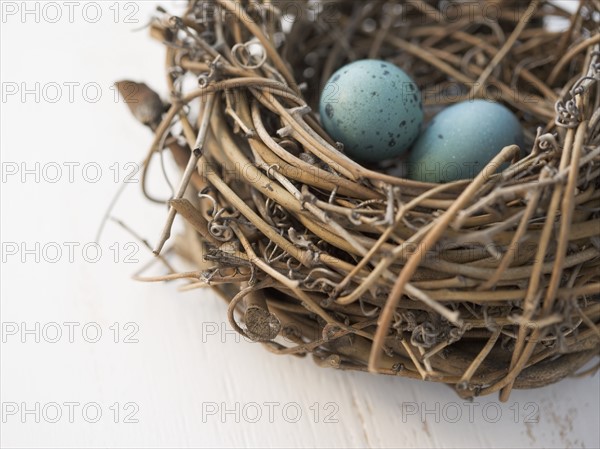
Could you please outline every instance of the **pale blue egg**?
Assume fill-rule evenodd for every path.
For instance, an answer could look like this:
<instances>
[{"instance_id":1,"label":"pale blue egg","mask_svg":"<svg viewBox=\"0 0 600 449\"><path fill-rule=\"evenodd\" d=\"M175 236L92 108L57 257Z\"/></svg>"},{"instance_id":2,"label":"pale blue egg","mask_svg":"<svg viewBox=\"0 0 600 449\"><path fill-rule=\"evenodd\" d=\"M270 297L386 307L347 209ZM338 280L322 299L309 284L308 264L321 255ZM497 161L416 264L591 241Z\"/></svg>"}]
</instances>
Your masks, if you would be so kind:
<instances>
[{"instance_id":1,"label":"pale blue egg","mask_svg":"<svg viewBox=\"0 0 600 449\"><path fill-rule=\"evenodd\" d=\"M521 125L515 115L503 105L485 100L473 100L452 105L436 115L432 121L415 143L406 161L407 177L411 179L426 182L441 183L464 179L472 179L506 146L517 144L523 149L524 137Z\"/></svg>"},{"instance_id":2,"label":"pale blue egg","mask_svg":"<svg viewBox=\"0 0 600 449\"><path fill-rule=\"evenodd\" d=\"M392 63L380 60L367 59L354 62L343 67L333 74L323 90L320 101L320 115L323 126L332 138L344 144L344 152L356 161L375 162L399 156L408 149L419 135L423 119L423 114L420 91L412 79L403 71Z\"/></svg>"}]
</instances>

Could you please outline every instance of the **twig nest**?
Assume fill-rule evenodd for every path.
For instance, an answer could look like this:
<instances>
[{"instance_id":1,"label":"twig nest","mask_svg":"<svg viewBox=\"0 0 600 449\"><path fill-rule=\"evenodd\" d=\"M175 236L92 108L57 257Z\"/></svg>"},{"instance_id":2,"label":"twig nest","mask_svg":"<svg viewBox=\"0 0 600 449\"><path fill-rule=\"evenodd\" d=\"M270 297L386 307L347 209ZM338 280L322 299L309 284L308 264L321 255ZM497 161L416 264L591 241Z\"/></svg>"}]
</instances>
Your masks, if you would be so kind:
<instances>
[{"instance_id":1,"label":"twig nest","mask_svg":"<svg viewBox=\"0 0 600 449\"><path fill-rule=\"evenodd\" d=\"M276 354L311 355L318 365L447 383L463 397L499 393L504 401L514 388L533 388L555 382L576 372L598 354L600 339L600 156L598 100L600 67L597 2L584 0L574 15L547 1L532 1L526 10L518 0L453 2L453 20L444 17L443 2L355 1L297 2L291 30L281 26L290 20L274 2L215 0L208 15L201 2L190 1L179 19L163 12L152 25L152 34L165 44L169 105L162 112L154 94L143 95L133 113L156 132L143 168L144 181L152 164L161 162L167 148L184 173L170 207L157 249L168 239L175 212L186 221L186 239L175 241L176 252L199 267L191 273L166 264L168 272L155 280L187 279L186 290L209 285L227 302L227 316L233 328ZM382 96L383 89L364 89L370 83L404 82L396 67L411 74L421 93L424 115L429 118L445 108L453 122L437 133L432 126L415 150L416 156L451 138L456 161L475 148L484 174L456 181L450 176L428 183L386 174L384 164L362 164L356 160L375 161L403 152L416 136L420 114L419 101L401 89ZM452 105L472 98L486 99L485 92L496 92L495 98L516 116L525 136L525 152L512 145L493 155L502 145L518 141L516 122L502 111L507 123L482 113L460 122ZM341 66L367 59L379 60L353 78L343 73L334 83L347 83L348 108L325 101L320 114L328 130L319 124L319 95ZM544 18L566 18L571 24L561 33L543 28ZM374 153L363 154L352 140L368 136ZM204 80L200 87L186 82L190 76ZM372 102L351 99L374 93ZM340 139L345 144L344 155L335 143ZM505 163L510 168L488 176ZM239 50L262 46L261 52Z\"/></svg>"}]
</instances>

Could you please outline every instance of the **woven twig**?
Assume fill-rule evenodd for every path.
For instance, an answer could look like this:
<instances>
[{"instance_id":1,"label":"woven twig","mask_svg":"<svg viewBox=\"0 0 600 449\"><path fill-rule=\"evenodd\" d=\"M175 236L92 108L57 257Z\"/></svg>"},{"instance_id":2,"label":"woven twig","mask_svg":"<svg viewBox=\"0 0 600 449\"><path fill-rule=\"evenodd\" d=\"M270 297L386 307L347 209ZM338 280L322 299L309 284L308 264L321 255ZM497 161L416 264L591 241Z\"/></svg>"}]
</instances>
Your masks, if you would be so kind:
<instances>
[{"instance_id":1,"label":"woven twig","mask_svg":"<svg viewBox=\"0 0 600 449\"><path fill-rule=\"evenodd\" d=\"M156 134L144 170L167 147L184 172L156 251L160 253L176 214L183 216L188 227L185 238L174 242L180 254L199 265L195 273L170 273L150 280L189 279L187 289L210 285L228 302L228 318L235 329L277 354L312 355L319 365L403 376L451 384L464 397L498 392L505 401L513 388L537 388L572 374L598 353L600 313L600 41L597 0L582 1L575 15L543 1L490 0L477 9L472 3L454 4L452 21L442 8L446 2L418 0L409 2L369 1L296 2L215 0L210 2L190 1L185 12L177 17L161 9L150 30L165 46L170 101L166 109L146 85L139 85L130 108ZM391 166L364 167L345 156L342 148L321 129L315 112L320 90L333 71L346 62L369 57L389 60L411 73L423 91L426 116L430 117L446 105L466 99L491 96L509 106L521 120L528 142L527 148L507 147L474 179L439 185L416 182L393 175ZM571 24L564 32L549 32L543 21L552 16L567 18ZM189 91L185 78L197 78L200 86ZM501 173L491 175L504 161L512 164Z\"/></svg>"}]
</instances>

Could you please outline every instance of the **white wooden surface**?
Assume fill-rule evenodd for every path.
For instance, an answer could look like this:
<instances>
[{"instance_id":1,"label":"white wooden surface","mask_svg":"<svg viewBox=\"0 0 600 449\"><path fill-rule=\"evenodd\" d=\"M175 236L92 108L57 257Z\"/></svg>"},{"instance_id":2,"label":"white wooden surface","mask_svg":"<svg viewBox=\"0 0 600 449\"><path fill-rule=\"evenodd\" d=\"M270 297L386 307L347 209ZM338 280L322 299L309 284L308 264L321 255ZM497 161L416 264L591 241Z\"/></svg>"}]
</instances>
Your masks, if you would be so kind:
<instances>
[{"instance_id":1,"label":"white wooden surface","mask_svg":"<svg viewBox=\"0 0 600 449\"><path fill-rule=\"evenodd\" d=\"M100 243L102 258L93 264L94 247L82 248L94 240L95 232L112 194L128 171L125 163L140 161L151 140L150 133L135 123L123 103L116 101L110 84L121 78L144 80L164 94L162 48L147 37L147 31L131 32L145 22L156 2L142 2L132 18L140 23L124 23L125 3L116 5L122 16L115 24L113 2L100 2L102 17L96 24L83 19L81 3L77 3L71 24L66 3L57 3L65 16L57 23L6 14L2 3L1 76L4 95L18 83L19 94L2 97L1 125L2 189L1 383L2 423L0 444L4 447L444 447L599 447L599 377L571 380L539 390L515 393L505 405L492 398L464 403L448 387L400 379L320 369L308 359L280 358L236 337L225 323L225 305L209 291L178 293L175 285L134 283L129 277L151 256L141 247L134 256L140 263L125 263L133 238L114 224L109 224ZM114 213L152 243L157 238L166 210L142 200L138 183L127 188ZM103 94L95 104L85 99L80 87L96 82ZM83 169L88 162L103 169L99 181L92 184L93 166ZM19 95L23 88L35 89L38 81L40 98ZM50 82L62 85L62 100L50 102L56 95ZM23 167L39 172L39 183L32 173L21 179ZM21 244L33 249L38 242L38 254L23 254ZM73 102L68 97L68 82L75 82ZM62 167L62 178L54 183L56 164ZM98 343L91 342L98 327L103 333ZM71 183L67 163L76 163ZM69 258L68 241L78 245ZM63 336L53 344L58 326ZM55 264L57 246L63 251ZM103 413L94 424L97 408ZM128 336L138 342L124 343ZM16 165L20 172L10 176ZM68 325L75 329L71 339ZM115 162L122 170L116 175Z\"/></svg>"}]
</instances>

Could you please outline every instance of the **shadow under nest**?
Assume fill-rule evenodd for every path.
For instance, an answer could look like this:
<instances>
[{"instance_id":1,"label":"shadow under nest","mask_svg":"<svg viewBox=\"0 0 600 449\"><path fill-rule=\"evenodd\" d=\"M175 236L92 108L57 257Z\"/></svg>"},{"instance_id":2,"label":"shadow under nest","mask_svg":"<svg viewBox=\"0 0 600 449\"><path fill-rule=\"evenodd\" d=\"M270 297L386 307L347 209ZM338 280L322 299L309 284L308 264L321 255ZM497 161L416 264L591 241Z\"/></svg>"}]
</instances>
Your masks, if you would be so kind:
<instances>
[{"instance_id":1,"label":"shadow under nest","mask_svg":"<svg viewBox=\"0 0 600 449\"><path fill-rule=\"evenodd\" d=\"M375 372L449 384L463 397L499 392L505 401L513 388L541 387L573 374L598 354L600 313L600 67L599 2L583 0L574 15L544 1L487 0L476 3L422 1L238 2L219 0L207 2L191 1L182 15L174 16L161 9L151 26L152 36L165 44L169 100L166 105L144 84L121 82L117 85L136 117L156 133L144 167L166 149L184 172L180 185L168 205L170 213L156 252L160 253L176 214L185 218L186 233L174 239L175 252L197 265L197 271L144 279L153 281L187 279L186 290L210 285L228 302L228 318L236 330L277 354L311 355L320 366ZM320 126L316 112L320 92L330 75L345 63L366 58L386 59L411 74L421 89L427 119L449 104L474 98L491 98L508 106L520 120L527 138L526 148L505 147L492 162L512 164L504 172L446 184L426 184L393 176L394 163L364 166L350 160ZM548 29L550 17L567 22L562 32ZM189 89L186 78L198 79L199 85Z\"/></svg>"}]
</instances>

